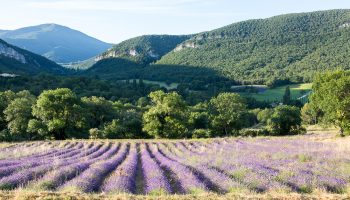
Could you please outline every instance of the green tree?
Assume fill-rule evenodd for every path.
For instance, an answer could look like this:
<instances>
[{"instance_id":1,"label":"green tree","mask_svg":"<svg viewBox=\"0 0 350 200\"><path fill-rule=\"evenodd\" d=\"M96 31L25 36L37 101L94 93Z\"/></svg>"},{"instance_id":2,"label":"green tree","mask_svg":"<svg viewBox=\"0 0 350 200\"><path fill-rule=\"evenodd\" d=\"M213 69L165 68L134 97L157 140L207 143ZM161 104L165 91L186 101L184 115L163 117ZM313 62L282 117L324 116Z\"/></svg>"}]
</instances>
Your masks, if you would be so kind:
<instances>
[{"instance_id":1,"label":"green tree","mask_svg":"<svg viewBox=\"0 0 350 200\"><path fill-rule=\"evenodd\" d=\"M238 132L244 125L245 121L244 117L247 112L246 104L243 98L239 95L235 93L222 93L215 97L210 100L210 105L211 109L210 110L211 124L215 131L216 131L221 135L230 135Z\"/></svg>"},{"instance_id":2,"label":"green tree","mask_svg":"<svg viewBox=\"0 0 350 200\"><path fill-rule=\"evenodd\" d=\"M121 139L125 137L120 133L124 132L123 129L123 128L120 124L118 120L115 119L110 122L105 124L105 125L102 131L103 138L114 139Z\"/></svg>"},{"instance_id":3,"label":"green tree","mask_svg":"<svg viewBox=\"0 0 350 200\"><path fill-rule=\"evenodd\" d=\"M310 104L314 110L322 112L321 121L326 124L330 124L339 127L340 131L340 135L350 134L350 71L336 71L317 75L314 80L313 87L313 92L310 98Z\"/></svg>"},{"instance_id":4,"label":"green tree","mask_svg":"<svg viewBox=\"0 0 350 200\"><path fill-rule=\"evenodd\" d=\"M301 129L301 124L300 109L296 107L292 106L285 105L281 105L274 108L273 113L267 122L267 126L270 132L275 135L286 135L294 133L298 133Z\"/></svg>"},{"instance_id":5,"label":"green tree","mask_svg":"<svg viewBox=\"0 0 350 200\"><path fill-rule=\"evenodd\" d=\"M291 95L290 88L288 85L285 90L285 92L283 96L283 104L286 105L290 105L291 101Z\"/></svg>"},{"instance_id":6,"label":"green tree","mask_svg":"<svg viewBox=\"0 0 350 200\"><path fill-rule=\"evenodd\" d=\"M5 118L4 112L10 102L15 98L16 98L16 94L12 91L6 91L4 92L0 92L0 131L6 129L7 127L6 116Z\"/></svg>"},{"instance_id":7,"label":"green tree","mask_svg":"<svg viewBox=\"0 0 350 200\"><path fill-rule=\"evenodd\" d=\"M260 123L266 124L268 120L272 115L274 111L273 109L265 108L265 109L260 111L257 116L257 118Z\"/></svg>"},{"instance_id":8,"label":"green tree","mask_svg":"<svg viewBox=\"0 0 350 200\"><path fill-rule=\"evenodd\" d=\"M46 125L41 121L37 119L30 119L28 123L27 132L33 135L35 135L39 137L37 138L52 139L52 136L47 133L49 133Z\"/></svg>"},{"instance_id":9,"label":"green tree","mask_svg":"<svg viewBox=\"0 0 350 200\"><path fill-rule=\"evenodd\" d=\"M162 91L156 91L149 94L150 99L151 97L152 105L148 111L144 113L143 118L143 130L152 136L159 138L182 138L187 137L187 133L188 131L186 127L187 121L187 108L186 104L180 95L175 92L169 93L165 93Z\"/></svg>"},{"instance_id":10,"label":"green tree","mask_svg":"<svg viewBox=\"0 0 350 200\"><path fill-rule=\"evenodd\" d=\"M16 98L10 102L10 103L7 107L4 112L6 121L7 121L7 126L10 133L16 138L20 138L30 140L32 139L34 135L30 132L27 132L28 126L29 121L33 118L32 113L32 106L35 104L36 100L35 96L31 95L26 97Z\"/></svg>"},{"instance_id":11,"label":"green tree","mask_svg":"<svg viewBox=\"0 0 350 200\"><path fill-rule=\"evenodd\" d=\"M303 124L311 125L316 124L317 124L317 119L319 114L318 113L316 109L312 107L313 105L309 103L307 103L302 107L301 112L301 116Z\"/></svg>"},{"instance_id":12,"label":"green tree","mask_svg":"<svg viewBox=\"0 0 350 200\"><path fill-rule=\"evenodd\" d=\"M87 120L91 128L98 128L104 124L104 122L112 120L116 113L113 107L113 103L112 102L105 99L106 98L93 96L91 97L85 97L81 98L84 107L87 112Z\"/></svg>"},{"instance_id":13,"label":"green tree","mask_svg":"<svg viewBox=\"0 0 350 200\"><path fill-rule=\"evenodd\" d=\"M53 90L48 90L41 93L36 103L33 107L33 115L40 120L46 125L49 132L54 138L60 140L65 139L69 136L73 136L74 137L79 135L69 135L76 133L75 130L84 128L84 115L85 113L81 107L81 103L74 93L70 89L64 88Z\"/></svg>"}]
</instances>

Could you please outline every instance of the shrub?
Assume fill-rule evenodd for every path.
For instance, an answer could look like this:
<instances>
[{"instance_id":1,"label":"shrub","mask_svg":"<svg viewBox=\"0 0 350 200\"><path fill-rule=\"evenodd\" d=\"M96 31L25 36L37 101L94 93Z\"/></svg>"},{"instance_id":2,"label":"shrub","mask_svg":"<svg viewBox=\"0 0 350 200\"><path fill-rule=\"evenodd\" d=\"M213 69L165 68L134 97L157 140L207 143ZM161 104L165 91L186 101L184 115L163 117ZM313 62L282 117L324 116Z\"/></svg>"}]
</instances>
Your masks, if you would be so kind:
<instances>
[{"instance_id":1,"label":"shrub","mask_svg":"<svg viewBox=\"0 0 350 200\"><path fill-rule=\"evenodd\" d=\"M100 130L96 128L93 128L89 130L89 138L92 139L102 139L103 137L102 131L100 131Z\"/></svg>"},{"instance_id":2,"label":"shrub","mask_svg":"<svg viewBox=\"0 0 350 200\"><path fill-rule=\"evenodd\" d=\"M244 129L240 131L239 134L239 135L247 137L250 136L250 137L263 136L269 135L269 132L265 129Z\"/></svg>"},{"instance_id":3,"label":"shrub","mask_svg":"<svg viewBox=\"0 0 350 200\"><path fill-rule=\"evenodd\" d=\"M196 129L193 131L192 138L207 138L211 137L211 133L210 130L206 129Z\"/></svg>"}]
</instances>

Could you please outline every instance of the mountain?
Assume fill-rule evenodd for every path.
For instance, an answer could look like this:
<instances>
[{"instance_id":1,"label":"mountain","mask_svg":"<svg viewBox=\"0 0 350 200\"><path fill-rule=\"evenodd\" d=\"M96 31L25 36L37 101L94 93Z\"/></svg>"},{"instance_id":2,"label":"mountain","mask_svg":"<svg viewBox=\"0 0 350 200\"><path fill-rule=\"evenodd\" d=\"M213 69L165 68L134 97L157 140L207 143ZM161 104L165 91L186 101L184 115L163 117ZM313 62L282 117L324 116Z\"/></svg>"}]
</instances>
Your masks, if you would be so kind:
<instances>
[{"instance_id":1,"label":"mountain","mask_svg":"<svg viewBox=\"0 0 350 200\"><path fill-rule=\"evenodd\" d=\"M66 66L69 68L76 68L83 69L90 68L82 74L94 75L98 75L101 77L111 79L128 79L142 76L145 66L160 59L163 56L174 49L178 45L191 37L192 36L182 35L178 36L174 35L146 35L144 36L136 37L122 42L114 46L107 51L96 57L94 64L90 60L70 66Z\"/></svg>"},{"instance_id":2,"label":"mountain","mask_svg":"<svg viewBox=\"0 0 350 200\"><path fill-rule=\"evenodd\" d=\"M12 73L21 75L26 74L32 74L30 75L38 74L44 72L48 73L61 74L65 73L67 71L63 67L48 59L44 57L11 45L0 39L0 69L1 73Z\"/></svg>"},{"instance_id":3,"label":"mountain","mask_svg":"<svg viewBox=\"0 0 350 200\"><path fill-rule=\"evenodd\" d=\"M129 59L137 63L142 64L148 64L155 61L160 59L163 56L168 53L172 50L179 44L190 38L190 36L184 35L179 36L175 35L144 35L146 36L141 36L130 39L113 46L113 47L96 58L95 60L98 61L108 58L122 58Z\"/></svg>"},{"instance_id":4,"label":"mountain","mask_svg":"<svg viewBox=\"0 0 350 200\"><path fill-rule=\"evenodd\" d=\"M308 13L290 14L278 16L266 19L262 19L250 20L232 24L215 30L198 34L185 41L180 44L170 52L162 57L156 64L161 65L177 65L212 69L233 80L248 83L265 83L279 79L287 79L296 82L306 82L310 81L315 73L317 72L339 68L350 69L350 10L330 10Z\"/></svg>"},{"instance_id":5,"label":"mountain","mask_svg":"<svg viewBox=\"0 0 350 200\"><path fill-rule=\"evenodd\" d=\"M11 44L44 56L47 58L59 63L66 63L86 60L102 53L112 46L112 45L101 41L80 32L61 25L53 24L43 24L41 25L22 28L10 31L0 31L0 38Z\"/></svg>"}]
</instances>

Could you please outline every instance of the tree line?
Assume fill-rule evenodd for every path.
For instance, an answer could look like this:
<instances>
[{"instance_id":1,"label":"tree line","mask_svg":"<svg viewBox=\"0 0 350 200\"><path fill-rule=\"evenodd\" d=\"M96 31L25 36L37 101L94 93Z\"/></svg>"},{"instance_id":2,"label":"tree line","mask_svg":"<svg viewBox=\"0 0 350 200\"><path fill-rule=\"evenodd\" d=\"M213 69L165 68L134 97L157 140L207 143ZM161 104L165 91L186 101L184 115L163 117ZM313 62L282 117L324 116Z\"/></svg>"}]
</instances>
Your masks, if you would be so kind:
<instances>
[{"instance_id":1,"label":"tree line","mask_svg":"<svg viewBox=\"0 0 350 200\"><path fill-rule=\"evenodd\" d=\"M267 109L248 109L246 99L235 93L222 93L210 99L191 106L176 92L165 92L161 90L152 92L147 96L139 98L135 103L126 103L119 100L113 101L98 96L84 97L79 97L67 87L43 91L40 95L36 96L26 90L16 92L10 91L0 92L0 140L7 141L52 139L59 140L75 138L107 139L132 138L201 138L246 135L279 135L300 133L301 127L300 109L293 106L283 105ZM263 130L249 129L259 123L263 124L267 127Z\"/></svg>"}]
</instances>

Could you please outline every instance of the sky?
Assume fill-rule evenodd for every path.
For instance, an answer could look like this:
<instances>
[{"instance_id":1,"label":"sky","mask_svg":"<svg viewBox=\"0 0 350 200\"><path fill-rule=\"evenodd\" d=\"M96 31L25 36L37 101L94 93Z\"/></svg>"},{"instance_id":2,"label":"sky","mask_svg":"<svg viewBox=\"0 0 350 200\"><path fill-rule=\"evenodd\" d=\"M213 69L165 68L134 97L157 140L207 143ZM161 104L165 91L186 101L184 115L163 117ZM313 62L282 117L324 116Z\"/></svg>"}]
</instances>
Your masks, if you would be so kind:
<instances>
[{"instance_id":1,"label":"sky","mask_svg":"<svg viewBox=\"0 0 350 200\"><path fill-rule=\"evenodd\" d=\"M151 34L191 34L211 30L236 22L250 19L265 18L281 14L305 12L333 9L350 9L350 0L0 0L0 29L5 30L12 30L23 27L47 23L54 23L66 26L83 32L91 36L110 43L117 43L136 36Z\"/></svg>"}]
</instances>

